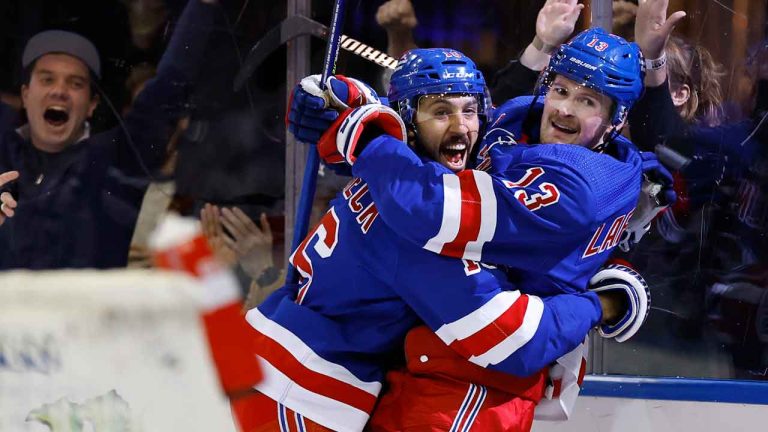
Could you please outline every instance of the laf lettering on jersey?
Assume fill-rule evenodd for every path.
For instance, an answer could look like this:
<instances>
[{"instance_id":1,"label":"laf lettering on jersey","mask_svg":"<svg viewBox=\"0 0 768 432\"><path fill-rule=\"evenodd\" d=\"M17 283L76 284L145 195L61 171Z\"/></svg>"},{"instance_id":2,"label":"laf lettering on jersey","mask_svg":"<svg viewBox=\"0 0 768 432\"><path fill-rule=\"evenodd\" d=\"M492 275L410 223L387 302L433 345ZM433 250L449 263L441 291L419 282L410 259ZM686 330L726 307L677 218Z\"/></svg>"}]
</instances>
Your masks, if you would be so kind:
<instances>
[{"instance_id":1,"label":"laf lettering on jersey","mask_svg":"<svg viewBox=\"0 0 768 432\"><path fill-rule=\"evenodd\" d=\"M593 256L611 249L616 246L619 242L623 233L626 229L634 211L634 209L627 214L617 217L606 231L606 223L603 223L594 233L589 244L583 254L582 258Z\"/></svg>"},{"instance_id":2,"label":"laf lettering on jersey","mask_svg":"<svg viewBox=\"0 0 768 432\"><path fill-rule=\"evenodd\" d=\"M367 233L373 223L376 219L379 213L369 193L369 186L359 178L354 178L343 188L343 195L349 208L356 216L356 221L359 225L363 233Z\"/></svg>"}]
</instances>

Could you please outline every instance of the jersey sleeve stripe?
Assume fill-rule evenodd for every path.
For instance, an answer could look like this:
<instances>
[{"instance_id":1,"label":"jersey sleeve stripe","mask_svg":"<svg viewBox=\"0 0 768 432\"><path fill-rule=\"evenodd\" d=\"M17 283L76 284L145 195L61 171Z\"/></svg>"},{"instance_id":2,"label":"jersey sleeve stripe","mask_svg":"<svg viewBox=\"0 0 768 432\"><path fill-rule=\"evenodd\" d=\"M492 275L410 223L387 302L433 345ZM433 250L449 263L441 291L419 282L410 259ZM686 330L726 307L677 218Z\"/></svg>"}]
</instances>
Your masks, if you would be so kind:
<instances>
[{"instance_id":1,"label":"jersey sleeve stripe","mask_svg":"<svg viewBox=\"0 0 768 432\"><path fill-rule=\"evenodd\" d=\"M280 365L281 371L284 374L296 384L311 392L328 397L365 412L371 412L376 401L376 397L360 389L327 375L316 372L305 366L296 358L275 341L261 334L256 337L256 345L261 347L258 354L267 362L273 365ZM260 389L260 384L255 388Z\"/></svg>"},{"instance_id":2,"label":"jersey sleeve stripe","mask_svg":"<svg viewBox=\"0 0 768 432\"><path fill-rule=\"evenodd\" d=\"M507 358L532 339L538 328L543 314L544 306L540 298L532 296L530 296L522 325L515 332L491 349L481 355L469 358L469 361L482 367L486 367L490 364L498 364Z\"/></svg>"},{"instance_id":3,"label":"jersey sleeve stripe","mask_svg":"<svg viewBox=\"0 0 768 432\"><path fill-rule=\"evenodd\" d=\"M424 248L435 253L440 253L444 245L457 237L461 220L461 189L458 176L451 174L447 174L443 176L443 208L442 219L439 232L424 245Z\"/></svg>"},{"instance_id":4,"label":"jersey sleeve stripe","mask_svg":"<svg viewBox=\"0 0 768 432\"><path fill-rule=\"evenodd\" d=\"M352 406L359 406L361 410L373 406L381 388L381 382L366 382L361 380L344 367L326 360L322 358L300 339L290 331L264 316L258 309L254 308L247 313L246 318L251 325L259 333L258 342L254 344L258 355L273 364L287 365L282 370L298 383L305 383L304 387L327 395L331 391L338 394L340 400L348 400Z\"/></svg>"},{"instance_id":5,"label":"jersey sleeve stripe","mask_svg":"<svg viewBox=\"0 0 768 432\"><path fill-rule=\"evenodd\" d=\"M262 361L262 368L265 373L265 379L255 388L260 392L292 410L304 413L304 417L308 418L321 425L336 431L352 432L362 430L369 419L370 411L362 411L338 399L317 393L302 386L266 361Z\"/></svg>"},{"instance_id":6,"label":"jersey sleeve stripe","mask_svg":"<svg viewBox=\"0 0 768 432\"><path fill-rule=\"evenodd\" d=\"M466 256L466 249L469 242L477 239L480 231L480 223L482 219L482 199L478 189L478 185L472 171L465 171L458 174L460 194L460 206L458 206L460 223L459 230L456 236L449 243L444 244L440 254L453 257L477 260L476 258L470 258Z\"/></svg>"},{"instance_id":7,"label":"jersey sleeve stripe","mask_svg":"<svg viewBox=\"0 0 768 432\"><path fill-rule=\"evenodd\" d=\"M529 297L526 295L522 295L506 311L495 320L476 333L464 339L455 341L451 344L451 348L468 358L480 355L490 350L508 337L513 334L522 326L529 302Z\"/></svg>"},{"instance_id":8,"label":"jersey sleeve stripe","mask_svg":"<svg viewBox=\"0 0 768 432\"><path fill-rule=\"evenodd\" d=\"M497 205L496 196L493 187L493 182L491 176L484 172L472 170L472 173L476 182L480 198L481 208L480 220L476 222L479 226L479 233L476 239L467 243L465 252L463 258L476 261L482 261L482 248L484 244L492 239L495 233L497 222Z\"/></svg>"},{"instance_id":9,"label":"jersey sleeve stripe","mask_svg":"<svg viewBox=\"0 0 768 432\"><path fill-rule=\"evenodd\" d=\"M481 171L469 170L456 174L447 174L443 176L443 212L440 230L436 236L431 239L425 244L424 248L433 252L448 256L476 261L481 261L483 244L492 239L495 232L497 221L497 204L491 176Z\"/></svg>"},{"instance_id":10,"label":"jersey sleeve stripe","mask_svg":"<svg viewBox=\"0 0 768 432\"><path fill-rule=\"evenodd\" d=\"M521 295L519 291L501 291L479 308L473 311L469 314L453 322L441 326L436 332L437 336L448 346L455 341L465 339L480 331L493 322L510 308L518 299Z\"/></svg>"}]
</instances>

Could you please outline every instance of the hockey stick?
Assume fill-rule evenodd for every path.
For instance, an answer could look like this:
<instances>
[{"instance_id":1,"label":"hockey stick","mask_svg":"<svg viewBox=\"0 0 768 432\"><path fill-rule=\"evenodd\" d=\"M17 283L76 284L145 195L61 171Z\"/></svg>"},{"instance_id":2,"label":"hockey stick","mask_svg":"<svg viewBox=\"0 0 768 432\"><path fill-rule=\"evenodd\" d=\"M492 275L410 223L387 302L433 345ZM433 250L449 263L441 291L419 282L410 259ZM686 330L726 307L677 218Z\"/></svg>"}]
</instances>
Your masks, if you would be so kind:
<instances>
[{"instance_id":1,"label":"hockey stick","mask_svg":"<svg viewBox=\"0 0 768 432\"><path fill-rule=\"evenodd\" d=\"M294 227L294 233L291 250L295 252L308 232L308 225L315 193L317 176L319 165L319 156L316 146L309 146L308 154ZM335 0L328 42L326 49L320 84L323 90L328 77L335 73L337 59L341 36L345 0ZM295 283L298 279L296 270L289 262L286 277L286 283Z\"/></svg>"},{"instance_id":2,"label":"hockey stick","mask_svg":"<svg viewBox=\"0 0 768 432\"><path fill-rule=\"evenodd\" d=\"M656 144L654 151L659 161L669 169L677 171L685 168L691 161L691 159L683 155L664 144Z\"/></svg>"},{"instance_id":3,"label":"hockey stick","mask_svg":"<svg viewBox=\"0 0 768 432\"><path fill-rule=\"evenodd\" d=\"M329 29L325 26L302 15L295 15L284 20L265 35L252 47L242 65L235 78L233 87L235 91L239 91L257 68L275 49L298 36L309 35L324 39L328 39ZM343 34L340 39L342 48L365 59L387 68L394 69L398 59Z\"/></svg>"},{"instance_id":4,"label":"hockey stick","mask_svg":"<svg viewBox=\"0 0 768 432\"><path fill-rule=\"evenodd\" d=\"M341 47L346 50L365 59L373 62L383 67L394 70L399 60L390 56L363 43L345 35L341 35Z\"/></svg>"}]
</instances>

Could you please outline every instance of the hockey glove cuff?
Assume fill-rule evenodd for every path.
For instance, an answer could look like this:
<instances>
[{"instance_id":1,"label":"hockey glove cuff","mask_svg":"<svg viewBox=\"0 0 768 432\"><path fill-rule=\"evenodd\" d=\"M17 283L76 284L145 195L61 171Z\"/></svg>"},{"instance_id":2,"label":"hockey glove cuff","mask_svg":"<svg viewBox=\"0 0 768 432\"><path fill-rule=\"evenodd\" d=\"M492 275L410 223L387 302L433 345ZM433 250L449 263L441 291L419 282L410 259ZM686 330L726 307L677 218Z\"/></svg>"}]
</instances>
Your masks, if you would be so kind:
<instances>
[{"instance_id":1,"label":"hockey glove cuff","mask_svg":"<svg viewBox=\"0 0 768 432\"><path fill-rule=\"evenodd\" d=\"M375 105L366 105L346 111L332 124L330 129L321 137L318 146L319 155L328 164L346 163L353 166L357 156L368 142L374 138L384 134L390 135L401 141L406 142L406 131L404 123L396 112L387 106L373 104Z\"/></svg>"},{"instance_id":2,"label":"hockey glove cuff","mask_svg":"<svg viewBox=\"0 0 768 432\"><path fill-rule=\"evenodd\" d=\"M369 86L365 83L359 80L341 75L327 77L326 85L327 93L330 100L330 105L339 109L347 109L369 104L377 104L381 102L376 92Z\"/></svg>"},{"instance_id":3,"label":"hockey glove cuff","mask_svg":"<svg viewBox=\"0 0 768 432\"><path fill-rule=\"evenodd\" d=\"M321 76L317 74L308 76L302 79L299 85L304 91L314 96L322 98L325 102L325 108L335 108L338 110L343 110L373 103L381 103L377 94L370 86L359 80L341 75L329 76L325 83L325 90L320 89L320 82Z\"/></svg>"},{"instance_id":4,"label":"hockey glove cuff","mask_svg":"<svg viewBox=\"0 0 768 432\"><path fill-rule=\"evenodd\" d=\"M613 338L618 342L624 342L637 333L646 319L650 309L651 301L650 291L647 284L641 275L628 267L621 265L613 264L605 267L593 276L589 283L589 289L598 294L619 294L624 300L625 310L618 320L614 322L601 324L598 328L598 333L605 338Z\"/></svg>"}]
</instances>

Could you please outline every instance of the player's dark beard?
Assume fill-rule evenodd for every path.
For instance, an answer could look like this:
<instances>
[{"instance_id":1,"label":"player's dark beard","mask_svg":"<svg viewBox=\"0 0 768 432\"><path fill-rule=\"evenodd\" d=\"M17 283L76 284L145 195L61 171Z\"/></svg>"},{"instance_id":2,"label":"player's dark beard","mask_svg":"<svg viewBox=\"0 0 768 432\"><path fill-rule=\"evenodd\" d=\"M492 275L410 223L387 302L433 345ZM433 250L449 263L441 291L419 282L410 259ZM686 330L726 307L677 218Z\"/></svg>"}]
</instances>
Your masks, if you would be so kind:
<instances>
[{"instance_id":1,"label":"player's dark beard","mask_svg":"<svg viewBox=\"0 0 768 432\"><path fill-rule=\"evenodd\" d=\"M412 147L419 156L428 158L432 160L437 160L437 154L430 154L429 150L424 146L421 139L416 135L413 139L408 141ZM437 153L439 154L439 150Z\"/></svg>"}]
</instances>

